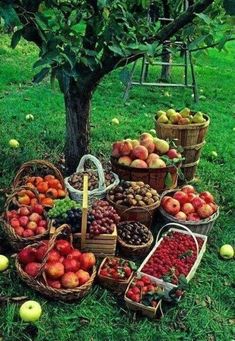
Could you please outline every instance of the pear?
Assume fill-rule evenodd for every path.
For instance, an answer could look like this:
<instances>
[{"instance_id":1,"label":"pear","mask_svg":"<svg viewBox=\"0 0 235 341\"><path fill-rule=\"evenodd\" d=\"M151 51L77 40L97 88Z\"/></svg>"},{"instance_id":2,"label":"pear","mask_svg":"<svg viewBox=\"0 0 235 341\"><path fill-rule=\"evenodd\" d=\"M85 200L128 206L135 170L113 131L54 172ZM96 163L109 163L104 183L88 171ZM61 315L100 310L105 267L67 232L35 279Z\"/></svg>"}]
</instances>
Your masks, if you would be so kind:
<instances>
[{"instance_id":1,"label":"pear","mask_svg":"<svg viewBox=\"0 0 235 341\"><path fill-rule=\"evenodd\" d=\"M202 123L206 121L203 116L203 113L201 112L197 112L193 117L193 118L192 122L195 123Z\"/></svg>"},{"instance_id":2,"label":"pear","mask_svg":"<svg viewBox=\"0 0 235 341\"><path fill-rule=\"evenodd\" d=\"M170 120L170 117L176 113L177 112L173 109L168 109L166 113L167 116Z\"/></svg>"},{"instance_id":3,"label":"pear","mask_svg":"<svg viewBox=\"0 0 235 341\"><path fill-rule=\"evenodd\" d=\"M166 115L167 114L163 114L157 119L157 123L168 123L168 119Z\"/></svg>"},{"instance_id":4,"label":"pear","mask_svg":"<svg viewBox=\"0 0 235 341\"><path fill-rule=\"evenodd\" d=\"M161 115L166 115L166 112L162 110L160 110L156 112L158 113L156 114L157 116L158 119Z\"/></svg>"},{"instance_id":5,"label":"pear","mask_svg":"<svg viewBox=\"0 0 235 341\"><path fill-rule=\"evenodd\" d=\"M167 141L160 139L159 138L155 145L156 146L156 150L159 154L163 155L161 154L166 154L169 150L169 143Z\"/></svg>"},{"instance_id":6,"label":"pear","mask_svg":"<svg viewBox=\"0 0 235 341\"><path fill-rule=\"evenodd\" d=\"M191 112L189 108L185 107L187 108L184 108L184 109L180 111L181 116L184 118L185 118L189 117L190 113Z\"/></svg>"},{"instance_id":7,"label":"pear","mask_svg":"<svg viewBox=\"0 0 235 341\"><path fill-rule=\"evenodd\" d=\"M170 116L170 122L173 124L178 124L179 120L183 117L178 113L176 112Z\"/></svg>"}]
</instances>

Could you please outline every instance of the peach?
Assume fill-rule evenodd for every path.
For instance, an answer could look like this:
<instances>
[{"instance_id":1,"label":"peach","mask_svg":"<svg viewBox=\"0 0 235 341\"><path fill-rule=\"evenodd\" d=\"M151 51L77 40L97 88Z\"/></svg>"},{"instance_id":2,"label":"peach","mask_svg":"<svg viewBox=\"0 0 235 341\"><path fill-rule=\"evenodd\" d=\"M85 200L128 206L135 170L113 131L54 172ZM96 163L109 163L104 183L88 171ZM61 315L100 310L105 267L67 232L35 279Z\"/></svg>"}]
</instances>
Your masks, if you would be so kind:
<instances>
[{"instance_id":1,"label":"peach","mask_svg":"<svg viewBox=\"0 0 235 341\"><path fill-rule=\"evenodd\" d=\"M130 166L131 162L132 164L132 159L128 156L123 156L119 158L118 161L119 164L127 166Z\"/></svg>"},{"instance_id":2,"label":"peach","mask_svg":"<svg viewBox=\"0 0 235 341\"><path fill-rule=\"evenodd\" d=\"M141 140L141 145L143 145L147 149L149 153L153 153L155 149L155 145L152 139L148 138L144 139L142 142Z\"/></svg>"},{"instance_id":3,"label":"peach","mask_svg":"<svg viewBox=\"0 0 235 341\"><path fill-rule=\"evenodd\" d=\"M151 153L151 155L150 153L146 161L149 167L149 163L155 161L158 157L159 159L159 155L155 153Z\"/></svg>"},{"instance_id":4,"label":"peach","mask_svg":"<svg viewBox=\"0 0 235 341\"><path fill-rule=\"evenodd\" d=\"M138 159L135 159L130 165L130 167L139 168L148 168L148 166L146 162L142 160Z\"/></svg>"},{"instance_id":5,"label":"peach","mask_svg":"<svg viewBox=\"0 0 235 341\"><path fill-rule=\"evenodd\" d=\"M146 147L139 145L140 146L136 146L133 150L131 154L131 157L134 159L146 160L148 156L148 151Z\"/></svg>"},{"instance_id":6,"label":"peach","mask_svg":"<svg viewBox=\"0 0 235 341\"><path fill-rule=\"evenodd\" d=\"M122 156L126 156L130 154L133 148L131 143L128 141L124 140L120 146L119 151L120 149L120 155Z\"/></svg>"},{"instance_id":7,"label":"peach","mask_svg":"<svg viewBox=\"0 0 235 341\"><path fill-rule=\"evenodd\" d=\"M121 156L120 151L120 147L122 143L122 141L118 141L114 143L113 142L112 149L112 156L116 157L120 157Z\"/></svg>"},{"instance_id":8,"label":"peach","mask_svg":"<svg viewBox=\"0 0 235 341\"><path fill-rule=\"evenodd\" d=\"M140 139L139 139L141 144L143 143L141 142L147 139L149 139L153 141L153 136L149 133L143 133L140 135Z\"/></svg>"},{"instance_id":9,"label":"peach","mask_svg":"<svg viewBox=\"0 0 235 341\"><path fill-rule=\"evenodd\" d=\"M166 163L161 159L160 158L156 158L156 159L149 162L149 168L164 168L166 167Z\"/></svg>"}]
</instances>

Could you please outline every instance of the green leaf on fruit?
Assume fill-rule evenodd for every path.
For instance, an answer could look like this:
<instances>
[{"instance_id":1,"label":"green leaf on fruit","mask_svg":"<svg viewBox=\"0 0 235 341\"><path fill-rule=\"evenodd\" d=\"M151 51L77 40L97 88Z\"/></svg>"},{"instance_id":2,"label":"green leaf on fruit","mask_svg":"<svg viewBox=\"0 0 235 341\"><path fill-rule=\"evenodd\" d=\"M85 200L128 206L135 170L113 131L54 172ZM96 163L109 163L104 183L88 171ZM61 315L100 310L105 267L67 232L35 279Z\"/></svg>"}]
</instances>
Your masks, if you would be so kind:
<instances>
[{"instance_id":1,"label":"green leaf on fruit","mask_svg":"<svg viewBox=\"0 0 235 341\"><path fill-rule=\"evenodd\" d=\"M171 188L173 184L173 182L172 178L171 173L168 172L165 177L165 185L167 188Z\"/></svg>"},{"instance_id":2,"label":"green leaf on fruit","mask_svg":"<svg viewBox=\"0 0 235 341\"><path fill-rule=\"evenodd\" d=\"M137 268L136 264L132 261L129 261L129 265L132 270L136 270Z\"/></svg>"}]
</instances>

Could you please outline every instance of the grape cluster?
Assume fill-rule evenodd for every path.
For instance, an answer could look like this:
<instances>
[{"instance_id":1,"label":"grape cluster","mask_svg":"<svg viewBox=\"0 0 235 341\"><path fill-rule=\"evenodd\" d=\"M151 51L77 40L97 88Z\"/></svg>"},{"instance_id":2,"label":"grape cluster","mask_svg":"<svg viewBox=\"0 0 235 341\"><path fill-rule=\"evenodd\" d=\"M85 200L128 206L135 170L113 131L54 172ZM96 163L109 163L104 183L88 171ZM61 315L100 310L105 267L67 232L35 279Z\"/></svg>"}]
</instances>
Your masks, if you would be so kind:
<instances>
[{"instance_id":1,"label":"grape cluster","mask_svg":"<svg viewBox=\"0 0 235 341\"><path fill-rule=\"evenodd\" d=\"M101 234L109 234L113 233L117 223L120 221L120 218L116 211L107 201L103 200L99 200L94 203L92 209L91 213L92 217L90 217L94 220L89 220L89 225L88 223L90 235L93 236Z\"/></svg>"},{"instance_id":2,"label":"grape cluster","mask_svg":"<svg viewBox=\"0 0 235 341\"><path fill-rule=\"evenodd\" d=\"M68 212L69 210L74 209L80 208L80 206L76 201L72 200L69 198L64 198L66 199L59 200L55 200L55 204L53 208L49 210L48 215L48 217L52 219L54 218L58 218L58 217L65 220L67 218Z\"/></svg>"}]
</instances>

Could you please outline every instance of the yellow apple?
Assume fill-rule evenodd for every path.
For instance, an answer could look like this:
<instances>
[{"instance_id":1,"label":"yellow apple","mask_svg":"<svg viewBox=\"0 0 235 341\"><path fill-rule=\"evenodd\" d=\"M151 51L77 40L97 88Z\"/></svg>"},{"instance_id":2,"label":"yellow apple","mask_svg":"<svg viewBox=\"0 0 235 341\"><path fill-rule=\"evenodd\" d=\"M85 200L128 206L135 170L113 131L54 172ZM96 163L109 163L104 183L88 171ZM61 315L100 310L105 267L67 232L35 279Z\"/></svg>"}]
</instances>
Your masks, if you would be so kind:
<instances>
[{"instance_id":1,"label":"yellow apple","mask_svg":"<svg viewBox=\"0 0 235 341\"><path fill-rule=\"evenodd\" d=\"M10 147L15 149L19 148L20 144L19 143L16 139L12 139L10 140L9 141L9 145Z\"/></svg>"},{"instance_id":2,"label":"yellow apple","mask_svg":"<svg viewBox=\"0 0 235 341\"><path fill-rule=\"evenodd\" d=\"M0 272L1 272L7 269L9 265L9 260L6 256L2 255L0 255Z\"/></svg>"}]
</instances>

